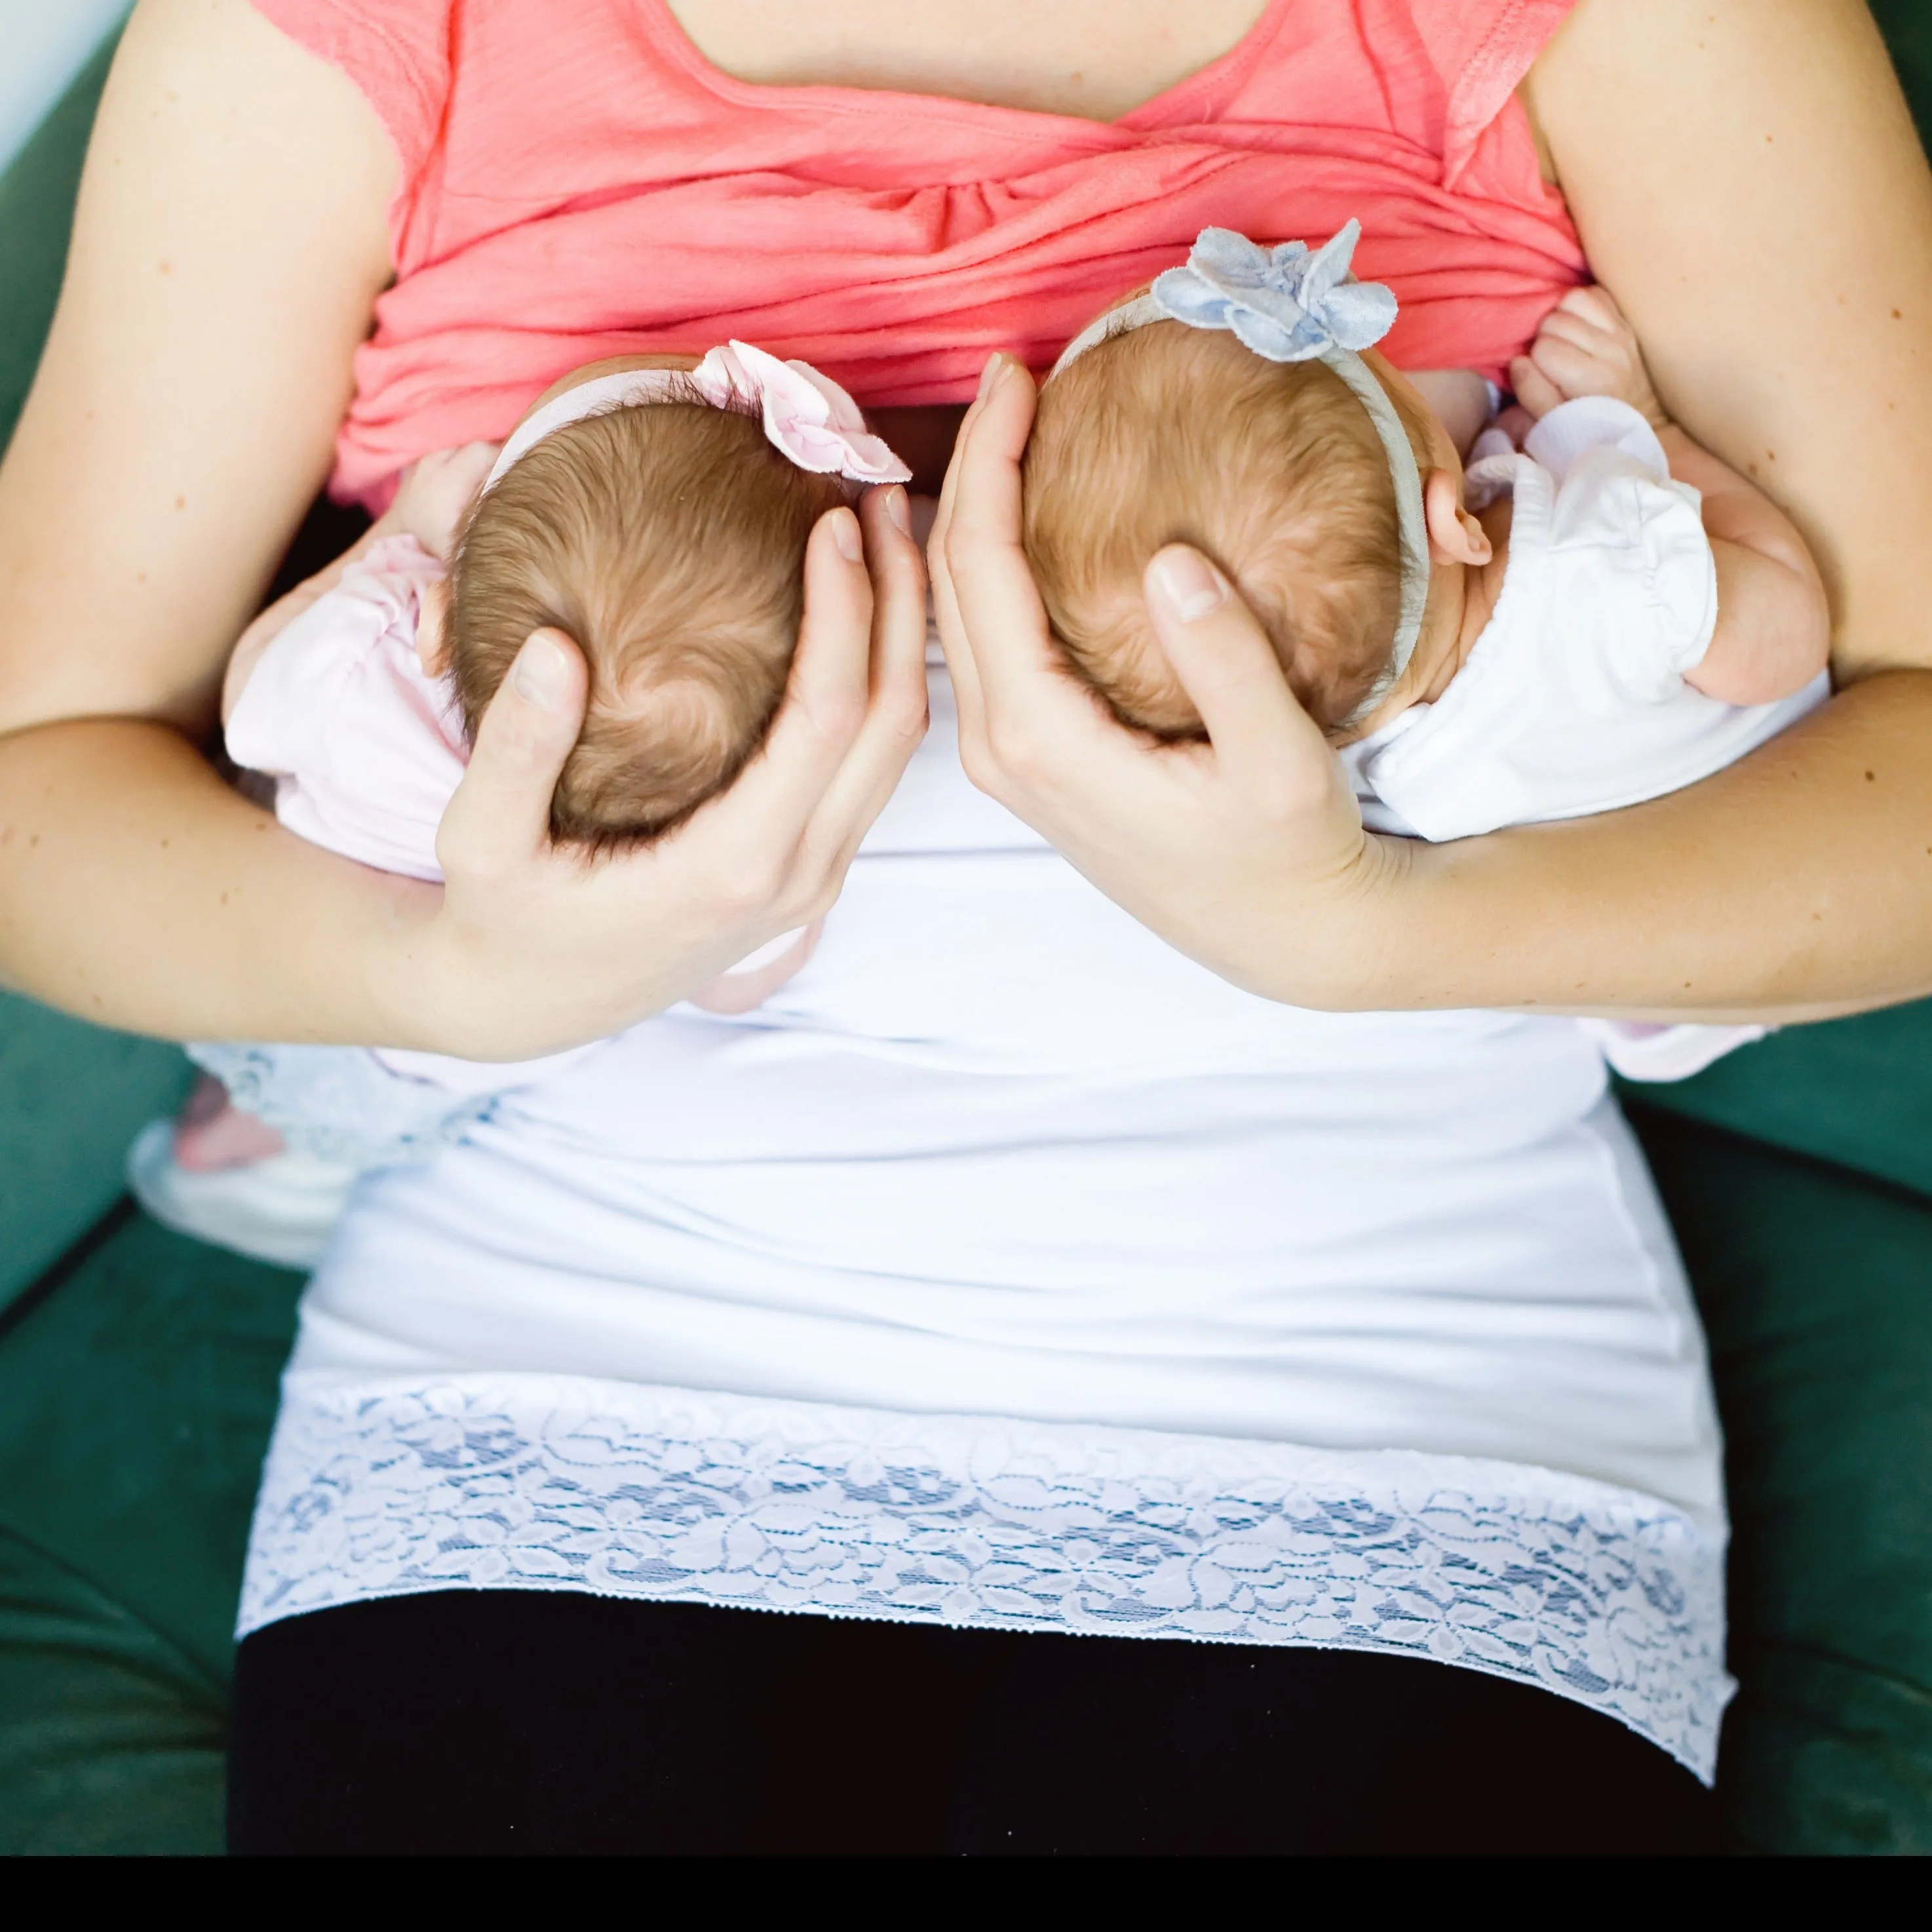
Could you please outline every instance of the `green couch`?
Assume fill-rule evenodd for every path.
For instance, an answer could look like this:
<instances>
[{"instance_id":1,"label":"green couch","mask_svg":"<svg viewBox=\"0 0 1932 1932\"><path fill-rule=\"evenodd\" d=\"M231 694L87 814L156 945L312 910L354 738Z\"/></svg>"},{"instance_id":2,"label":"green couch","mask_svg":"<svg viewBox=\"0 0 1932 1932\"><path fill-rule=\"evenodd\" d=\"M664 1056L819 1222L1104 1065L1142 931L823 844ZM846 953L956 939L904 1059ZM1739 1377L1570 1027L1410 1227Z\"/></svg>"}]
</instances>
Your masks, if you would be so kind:
<instances>
[{"instance_id":1,"label":"green couch","mask_svg":"<svg viewBox=\"0 0 1932 1932\"><path fill-rule=\"evenodd\" d=\"M229 1634L250 1504L301 1280L196 1245L147 1222L122 1195L121 1154L136 1127L178 1096L188 1070L176 1050L89 1028L22 1000L0 998L0 1851L216 1852L220 1846ZM1731 1842L1741 1850L1835 1852L1932 1851L1932 1004L1780 1035L1678 1088L1645 1091L1630 1103L1678 1231L1711 1334L1735 1510L1732 1665L1743 1687L1726 1724L1720 1784ZM0 181L0 437L13 422L52 308L80 158L105 65L102 57ZM1932 8L1896 0L1880 11L1918 102L1932 110Z\"/></svg>"}]
</instances>

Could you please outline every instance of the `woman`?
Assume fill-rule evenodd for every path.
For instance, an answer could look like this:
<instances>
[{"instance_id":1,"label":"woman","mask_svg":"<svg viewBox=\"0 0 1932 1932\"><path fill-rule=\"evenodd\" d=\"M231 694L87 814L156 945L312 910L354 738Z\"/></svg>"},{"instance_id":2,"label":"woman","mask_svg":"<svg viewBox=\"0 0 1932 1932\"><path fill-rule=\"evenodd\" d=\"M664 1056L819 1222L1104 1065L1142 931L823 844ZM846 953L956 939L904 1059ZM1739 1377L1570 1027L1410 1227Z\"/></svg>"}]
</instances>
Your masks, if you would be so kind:
<instances>
[{"instance_id":1,"label":"woman","mask_svg":"<svg viewBox=\"0 0 1932 1932\"><path fill-rule=\"evenodd\" d=\"M10 736L0 758L10 903L6 968L19 984L103 1018L164 1030L526 1054L657 1012L845 886L826 957L769 1026L707 1030L671 1016L424 1177L370 1190L311 1298L256 1540L238 1688L238 1838L254 1844L783 1842L995 1845L1682 1843L1695 1817L1682 1775L1640 1732L1707 1768L1723 1685L1713 1647L1721 1505L1695 1324L1640 1174L1570 1030L1548 1021L1351 1018L1346 1010L1540 1005L1667 1012L1813 1014L1922 989L1929 952L1901 892L1922 860L1910 562L1931 522L1919 351L1932 313L1932 218L1897 184L1923 179L1896 90L1862 17L1794 1L1500 9L1492 34L1463 35L1421 152L1492 128L1528 158L1532 133L1676 410L1722 454L1767 466L1824 561L1858 682L1814 724L1722 780L1598 824L1475 842L1420 858L1363 839L1264 662L1260 641L1198 559L1173 552L1150 574L1150 602L1215 737L1211 751L1154 755L1075 716L1046 673L1036 604L1016 566L1014 466L1028 420L1027 383L998 363L968 423L934 546L965 768L1016 818L952 784L944 732L895 790L917 734L916 560L886 502L870 507L874 588L834 542L817 548L810 638L769 759L659 851L583 879L542 850L543 804L581 708L581 664L546 640L488 720L446 830L442 895L374 880L288 845L170 730L202 716L224 644L320 475L392 265L405 270L360 370L346 445L449 440L434 362L412 392L383 359L429 342L440 223L476 217L412 172L369 105L396 71L443 166L471 108L527 173L558 76L486 68L505 10L267 8L321 61L237 4L147 4L136 16L102 119L62 316L0 488ZM607 11L700 96L774 111L852 103L760 96L747 83L843 82L994 103L980 116L1018 140L1269 68L1341 12L1228 0L1172 27L1166 9L892 8L858 0L808 16L694 4ZM1358 75L1428 78L1417 5L1354 10ZM510 235L590 204L599 187L553 172L530 208L488 212ZM1220 984L1088 891L1034 832L1144 925L1245 992ZM728 1616L722 1604L843 1612L766 1619ZM1155 1627L1204 1643L1125 1642L1100 1632Z\"/></svg>"}]
</instances>

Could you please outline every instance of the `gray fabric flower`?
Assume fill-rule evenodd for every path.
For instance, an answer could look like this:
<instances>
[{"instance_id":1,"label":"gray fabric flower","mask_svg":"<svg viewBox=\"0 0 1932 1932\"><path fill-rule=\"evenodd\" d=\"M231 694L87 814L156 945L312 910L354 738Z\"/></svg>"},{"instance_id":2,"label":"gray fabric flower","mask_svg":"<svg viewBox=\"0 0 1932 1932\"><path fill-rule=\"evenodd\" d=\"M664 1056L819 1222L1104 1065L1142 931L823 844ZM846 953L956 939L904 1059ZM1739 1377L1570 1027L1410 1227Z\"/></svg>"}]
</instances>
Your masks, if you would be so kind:
<instances>
[{"instance_id":1,"label":"gray fabric flower","mask_svg":"<svg viewBox=\"0 0 1932 1932\"><path fill-rule=\"evenodd\" d=\"M1382 339L1396 318L1396 301L1386 286L1354 281L1348 268L1361 226L1352 218L1318 251L1298 240L1267 249L1234 231L1211 226L1201 231L1185 267L1166 271L1152 284L1151 296L1166 314L1190 327L1231 331L1250 350L1272 362L1292 362L1319 358L1334 347L1357 352Z\"/></svg>"}]
</instances>

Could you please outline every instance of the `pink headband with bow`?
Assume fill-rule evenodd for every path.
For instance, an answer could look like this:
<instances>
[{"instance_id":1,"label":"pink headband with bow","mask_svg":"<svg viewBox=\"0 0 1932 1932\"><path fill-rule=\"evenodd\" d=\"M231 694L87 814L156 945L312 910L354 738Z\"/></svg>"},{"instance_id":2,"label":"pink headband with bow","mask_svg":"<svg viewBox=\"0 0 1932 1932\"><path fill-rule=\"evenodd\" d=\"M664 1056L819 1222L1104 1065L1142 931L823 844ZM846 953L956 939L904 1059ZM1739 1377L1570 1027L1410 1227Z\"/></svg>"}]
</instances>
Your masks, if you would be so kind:
<instances>
[{"instance_id":1,"label":"pink headband with bow","mask_svg":"<svg viewBox=\"0 0 1932 1932\"><path fill-rule=\"evenodd\" d=\"M687 399L694 387L704 401L718 408L756 406L768 440L800 468L867 485L908 482L912 474L883 440L867 432L860 408L842 388L802 361L783 361L751 344L735 340L711 350L693 370L639 370L594 379L572 388L530 414L506 441L483 488L488 490L536 443L571 424L621 408Z\"/></svg>"}]
</instances>

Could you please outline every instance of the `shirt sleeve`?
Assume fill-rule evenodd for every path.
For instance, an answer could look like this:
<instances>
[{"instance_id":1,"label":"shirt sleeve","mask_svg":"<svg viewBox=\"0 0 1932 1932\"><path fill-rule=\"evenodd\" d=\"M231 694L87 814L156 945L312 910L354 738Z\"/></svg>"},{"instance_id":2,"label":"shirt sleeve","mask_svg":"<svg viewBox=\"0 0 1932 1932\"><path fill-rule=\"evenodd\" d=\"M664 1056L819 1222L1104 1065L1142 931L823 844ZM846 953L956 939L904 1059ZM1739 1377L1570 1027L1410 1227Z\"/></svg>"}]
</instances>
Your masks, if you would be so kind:
<instances>
[{"instance_id":1,"label":"shirt sleeve","mask_svg":"<svg viewBox=\"0 0 1932 1932\"><path fill-rule=\"evenodd\" d=\"M1517 87L1576 3L1576 0L1409 0L1416 32L1445 88L1444 178L1454 183L1482 136L1507 106Z\"/></svg>"},{"instance_id":2,"label":"shirt sleeve","mask_svg":"<svg viewBox=\"0 0 1932 1932\"><path fill-rule=\"evenodd\" d=\"M451 88L454 0L252 0L258 12L296 43L344 74L368 100L389 134L400 162L399 200L406 203L436 142Z\"/></svg>"},{"instance_id":3,"label":"shirt sleeve","mask_svg":"<svg viewBox=\"0 0 1932 1932\"><path fill-rule=\"evenodd\" d=\"M1596 638L1606 656L1606 671L1625 696L1636 701L1661 701L1676 694L1685 673L1702 662L1714 632L1718 611L1715 562L1702 518L1700 493L1670 477L1666 457L1653 430L1637 411L1607 398L1586 398L1560 406L1538 423L1525 448L1556 479L1550 556L1561 586L1556 606L1568 626Z\"/></svg>"},{"instance_id":4,"label":"shirt sleeve","mask_svg":"<svg viewBox=\"0 0 1932 1932\"><path fill-rule=\"evenodd\" d=\"M228 754L237 766L280 778L308 776L326 764L328 745L345 690L358 662L376 646L389 620L386 610L337 586L289 622L262 652L236 701L224 733Z\"/></svg>"}]
</instances>

